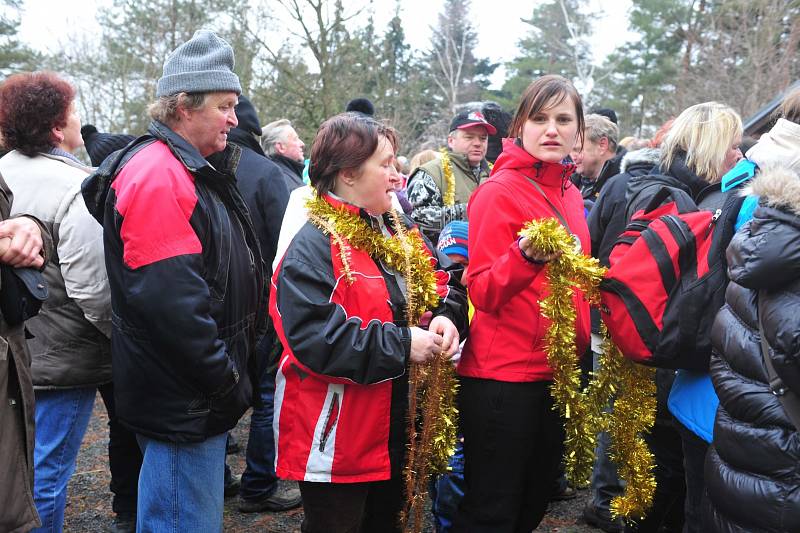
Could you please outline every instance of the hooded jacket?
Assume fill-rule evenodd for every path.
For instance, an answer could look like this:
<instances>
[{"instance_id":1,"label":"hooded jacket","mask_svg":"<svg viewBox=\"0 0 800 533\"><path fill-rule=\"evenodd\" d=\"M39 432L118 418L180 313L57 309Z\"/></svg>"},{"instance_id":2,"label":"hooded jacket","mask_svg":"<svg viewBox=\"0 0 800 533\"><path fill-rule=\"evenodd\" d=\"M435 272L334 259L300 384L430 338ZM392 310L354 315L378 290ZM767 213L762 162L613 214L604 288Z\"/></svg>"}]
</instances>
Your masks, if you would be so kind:
<instances>
[{"instance_id":1,"label":"hooded jacket","mask_svg":"<svg viewBox=\"0 0 800 533\"><path fill-rule=\"evenodd\" d=\"M367 254L327 235L310 223L306 223L293 239L274 274L270 302L270 312L284 349L276 378L275 413L276 473L282 478L319 482L349 483L385 480L400 475L407 445L408 360L411 343L411 332L405 318L405 290L398 281L398 274ZM463 336L467 328L467 307L465 291L458 280L462 269L426 243L434 265L440 304L432 313L450 318ZM359 216L376 229L394 232L390 216L372 217L363 211L328 194L325 201ZM353 278L352 284L345 281L342 254L346 255ZM415 231L409 219L403 217L403 222Z\"/></svg>"},{"instance_id":2,"label":"hooded jacket","mask_svg":"<svg viewBox=\"0 0 800 533\"><path fill-rule=\"evenodd\" d=\"M575 167L554 163L544 163L533 157L512 139L505 139L504 148L493 169L492 176L476 190L469 202L469 238L470 264L467 274L467 286L475 311L470 327L470 336L466 343L458 367L458 373L462 376L512 382L546 381L552 379L552 371L547 362L544 336L550 324L542 315L539 302L545 297L546 267L529 261L522 253L518 244L518 233L527 221L557 217L547 201L531 182L535 181L566 220L573 235L577 236L586 255L590 254L590 241L583 210L583 201L579 192L568 178ZM577 349L576 357L585 353L590 337L589 305L577 289L573 297L577 313L575 325Z\"/></svg>"},{"instance_id":3,"label":"hooded jacket","mask_svg":"<svg viewBox=\"0 0 800 533\"><path fill-rule=\"evenodd\" d=\"M686 158L685 153L679 153L668 168L658 167L654 173L632 177L629 181L626 193L626 204L625 218L626 224L636 212L645 208L653 196L664 186L673 188L683 191L696 201L707 193L707 187L720 187L711 185L693 172L686 164Z\"/></svg>"},{"instance_id":4,"label":"hooded jacket","mask_svg":"<svg viewBox=\"0 0 800 533\"><path fill-rule=\"evenodd\" d=\"M629 182L632 178L652 174L659 162L660 150L656 148L646 148L631 152L626 152L619 166L621 173L608 179L600 192L587 220L592 246L592 255L598 258L602 265L609 266L609 255L618 237L624 232L627 221L625 216L626 200L626 191Z\"/></svg>"},{"instance_id":5,"label":"hooded jacket","mask_svg":"<svg viewBox=\"0 0 800 533\"><path fill-rule=\"evenodd\" d=\"M752 220L735 235L727 251L730 282L726 294L726 303L717 316L712 332L713 350L711 361L711 377L720 402L714 426L714 438L706 458L705 481L709 499L705 510L708 527L717 532L777 532L800 531L800 436L777 398L770 389L761 351L758 319L760 315L774 366L786 385L794 392L800 392L800 344L800 322L797 317L800 312L800 176L787 169L775 169L756 176L751 192L760 196L760 202Z\"/></svg>"},{"instance_id":6,"label":"hooded jacket","mask_svg":"<svg viewBox=\"0 0 800 533\"><path fill-rule=\"evenodd\" d=\"M265 307L263 285L265 280L257 237L233 176L242 150L234 144L206 159L182 137L160 122L154 120L144 136L106 160L97 171L84 181L82 191L89 211L103 225L106 267L109 275L113 316L112 345L113 374L117 414L122 423L137 433L159 440L178 442L197 442L232 429L250 404L256 374L252 352L263 327Z\"/></svg>"}]
</instances>

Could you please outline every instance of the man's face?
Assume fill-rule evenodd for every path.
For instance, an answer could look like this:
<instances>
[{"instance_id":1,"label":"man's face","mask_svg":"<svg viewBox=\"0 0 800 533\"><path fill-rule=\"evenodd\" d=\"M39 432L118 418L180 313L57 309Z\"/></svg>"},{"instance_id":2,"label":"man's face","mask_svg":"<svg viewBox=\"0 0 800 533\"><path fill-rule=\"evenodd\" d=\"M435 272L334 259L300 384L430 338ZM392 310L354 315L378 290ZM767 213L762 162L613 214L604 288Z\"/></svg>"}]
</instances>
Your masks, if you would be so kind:
<instances>
[{"instance_id":1,"label":"man's face","mask_svg":"<svg viewBox=\"0 0 800 533\"><path fill-rule=\"evenodd\" d=\"M448 136L448 145L451 150L456 153L465 154L471 166L477 166L485 157L488 147L488 134L486 130L483 126L472 126L472 127L461 129L457 129Z\"/></svg>"},{"instance_id":2,"label":"man's face","mask_svg":"<svg viewBox=\"0 0 800 533\"><path fill-rule=\"evenodd\" d=\"M607 160L612 158L614 154L609 151L608 139L604 137L597 142L590 141L587 136L582 146L576 145L571 154L573 160L576 166L576 170L579 174L588 179L593 180L598 178L603 166Z\"/></svg>"},{"instance_id":3,"label":"man's face","mask_svg":"<svg viewBox=\"0 0 800 533\"><path fill-rule=\"evenodd\" d=\"M276 151L281 155L290 159L300 162L304 162L304 154L303 150L305 145L296 132L293 127L287 127L287 129L283 140L276 143L275 146Z\"/></svg>"},{"instance_id":4,"label":"man's face","mask_svg":"<svg viewBox=\"0 0 800 533\"><path fill-rule=\"evenodd\" d=\"M234 92L214 92L207 95L204 105L200 109L185 110L176 131L198 150L201 155L205 157L225 149L227 142L227 137L230 130L238 125L237 119L234 108L238 101L238 95Z\"/></svg>"}]
</instances>

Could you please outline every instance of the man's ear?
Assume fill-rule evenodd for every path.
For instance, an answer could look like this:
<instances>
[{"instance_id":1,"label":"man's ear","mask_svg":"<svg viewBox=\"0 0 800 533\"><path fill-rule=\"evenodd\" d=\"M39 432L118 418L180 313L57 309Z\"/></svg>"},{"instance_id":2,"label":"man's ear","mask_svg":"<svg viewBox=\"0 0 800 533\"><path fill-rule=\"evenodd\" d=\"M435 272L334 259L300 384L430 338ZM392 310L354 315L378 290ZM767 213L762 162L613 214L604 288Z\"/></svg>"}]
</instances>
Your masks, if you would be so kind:
<instances>
[{"instance_id":1,"label":"man's ear","mask_svg":"<svg viewBox=\"0 0 800 533\"><path fill-rule=\"evenodd\" d=\"M447 142L448 148L452 149L453 147L453 145L455 133L451 133L453 134L449 134L447 138Z\"/></svg>"},{"instance_id":2,"label":"man's ear","mask_svg":"<svg viewBox=\"0 0 800 533\"><path fill-rule=\"evenodd\" d=\"M606 137L602 137L598 142L598 146L599 146L602 152L610 151L609 150L609 139Z\"/></svg>"}]
</instances>

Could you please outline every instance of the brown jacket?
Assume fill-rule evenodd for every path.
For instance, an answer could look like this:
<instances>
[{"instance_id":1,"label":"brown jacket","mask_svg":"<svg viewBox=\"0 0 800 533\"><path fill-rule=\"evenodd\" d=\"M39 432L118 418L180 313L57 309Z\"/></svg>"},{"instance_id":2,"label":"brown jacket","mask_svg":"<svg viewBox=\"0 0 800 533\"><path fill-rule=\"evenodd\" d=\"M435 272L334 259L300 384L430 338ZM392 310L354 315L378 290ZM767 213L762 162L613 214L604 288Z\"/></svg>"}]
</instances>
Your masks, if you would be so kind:
<instances>
[{"instance_id":1,"label":"brown jacket","mask_svg":"<svg viewBox=\"0 0 800 533\"><path fill-rule=\"evenodd\" d=\"M0 532L17 533L26 532L40 525L33 498L34 398L30 367L31 360L24 334L24 325L9 326L0 316ZM12 196L4 180L0 177L0 219L5 220L9 215ZM52 240L42 224L43 252L46 259L52 251Z\"/></svg>"}]
</instances>

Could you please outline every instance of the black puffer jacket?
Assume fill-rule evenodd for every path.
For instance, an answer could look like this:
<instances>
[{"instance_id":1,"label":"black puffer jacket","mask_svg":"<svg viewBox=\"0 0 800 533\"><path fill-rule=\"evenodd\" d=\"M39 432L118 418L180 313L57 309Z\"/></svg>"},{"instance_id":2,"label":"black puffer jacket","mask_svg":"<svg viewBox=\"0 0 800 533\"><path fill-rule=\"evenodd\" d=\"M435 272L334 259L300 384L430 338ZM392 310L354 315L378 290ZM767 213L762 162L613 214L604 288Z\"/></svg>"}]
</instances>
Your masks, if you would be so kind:
<instances>
[{"instance_id":1,"label":"black puffer jacket","mask_svg":"<svg viewBox=\"0 0 800 533\"><path fill-rule=\"evenodd\" d=\"M715 420L714 439L706 459L705 480L709 498L705 511L705 522L710 530L725 532L800 532L800 436L783 409L779 400L770 390L761 352L757 316L761 313L766 340L771 348L774 365L788 387L800 393L800 225L800 176L788 170L766 171L755 179L752 185L753 192L761 198L752 220L735 235L727 251L731 281L726 292L726 303L717 316L712 332L714 350L711 361L711 375L720 403Z\"/></svg>"}]
</instances>

